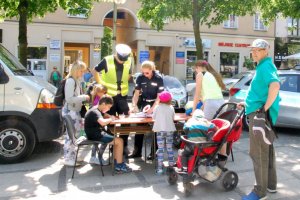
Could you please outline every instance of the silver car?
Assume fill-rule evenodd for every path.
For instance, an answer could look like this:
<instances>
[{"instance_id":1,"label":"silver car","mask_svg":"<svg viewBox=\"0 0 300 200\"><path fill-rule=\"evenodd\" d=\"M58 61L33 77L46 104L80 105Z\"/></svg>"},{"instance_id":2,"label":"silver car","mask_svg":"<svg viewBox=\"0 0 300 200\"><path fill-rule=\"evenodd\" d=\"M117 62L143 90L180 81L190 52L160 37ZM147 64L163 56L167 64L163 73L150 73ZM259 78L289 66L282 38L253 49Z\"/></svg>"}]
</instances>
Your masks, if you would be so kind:
<instances>
[{"instance_id":1,"label":"silver car","mask_svg":"<svg viewBox=\"0 0 300 200\"><path fill-rule=\"evenodd\" d=\"M278 70L279 77L281 86L279 94L281 98L279 114L278 119L275 126L280 127L300 128L300 70ZM229 94L230 95L229 102L240 102L244 101L255 71L251 71L251 73L245 75L230 89ZM247 128L248 121L245 117L244 124Z\"/></svg>"},{"instance_id":2,"label":"silver car","mask_svg":"<svg viewBox=\"0 0 300 200\"><path fill-rule=\"evenodd\" d=\"M170 92L171 93L173 97L172 102L172 104L177 112L184 112L184 108L187 102L188 98L187 92L186 89L180 81L175 77L167 75L162 75L163 79L164 86L165 90ZM135 83L138 76L142 74L138 72L139 73L134 74L133 77L133 82ZM131 89L134 90L134 88Z\"/></svg>"}]
</instances>

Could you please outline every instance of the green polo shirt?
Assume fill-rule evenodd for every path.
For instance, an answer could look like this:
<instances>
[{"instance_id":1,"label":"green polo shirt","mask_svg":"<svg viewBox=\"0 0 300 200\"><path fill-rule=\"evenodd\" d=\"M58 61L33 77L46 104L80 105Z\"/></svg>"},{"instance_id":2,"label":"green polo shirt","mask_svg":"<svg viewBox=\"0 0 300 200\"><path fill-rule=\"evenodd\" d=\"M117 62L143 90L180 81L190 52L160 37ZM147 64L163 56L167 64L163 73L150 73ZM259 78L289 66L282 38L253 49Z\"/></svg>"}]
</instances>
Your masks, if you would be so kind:
<instances>
[{"instance_id":1,"label":"green polo shirt","mask_svg":"<svg viewBox=\"0 0 300 200\"><path fill-rule=\"evenodd\" d=\"M246 103L245 111L247 115L259 109L266 103L268 95L269 85L273 82L280 82L279 77L277 73L277 70L270 57L266 57L260 61L256 68L256 72L254 76L250 85L250 87L247 94L245 103ZM275 124L276 121L278 116L279 108L279 104L280 98L278 94L275 100L271 106L269 110L270 115L272 123Z\"/></svg>"}]
</instances>

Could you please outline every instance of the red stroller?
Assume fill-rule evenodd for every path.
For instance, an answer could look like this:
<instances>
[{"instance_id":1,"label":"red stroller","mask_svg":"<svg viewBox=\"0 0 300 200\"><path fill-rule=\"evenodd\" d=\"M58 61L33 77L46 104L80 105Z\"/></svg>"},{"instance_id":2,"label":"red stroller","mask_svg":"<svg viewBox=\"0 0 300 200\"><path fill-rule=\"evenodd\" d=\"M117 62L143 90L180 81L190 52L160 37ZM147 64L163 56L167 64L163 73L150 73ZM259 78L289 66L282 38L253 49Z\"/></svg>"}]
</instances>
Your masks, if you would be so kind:
<instances>
[{"instance_id":1,"label":"red stroller","mask_svg":"<svg viewBox=\"0 0 300 200\"><path fill-rule=\"evenodd\" d=\"M218 129L213 135L209 141L197 141L197 142L188 140L186 136L181 136L182 142L180 147L182 150L187 143L194 145L193 155L189 157L188 164L188 174L183 174L177 171L182 167L181 162L181 156L178 154L177 168L170 167L167 169L168 181L170 185L176 184L178 179L178 175L182 176L183 180L184 192L186 196L192 195L193 187L192 182L197 178L203 179L212 183L220 179L223 188L227 191L235 189L238 183L238 175L233 171L228 170L225 166L218 163L217 155L224 143L227 143L227 156L232 152L232 144L238 140L242 132L242 119L244 115L244 109L240 110L237 109L237 104L233 103L225 103L217 111L212 121Z\"/></svg>"}]
</instances>

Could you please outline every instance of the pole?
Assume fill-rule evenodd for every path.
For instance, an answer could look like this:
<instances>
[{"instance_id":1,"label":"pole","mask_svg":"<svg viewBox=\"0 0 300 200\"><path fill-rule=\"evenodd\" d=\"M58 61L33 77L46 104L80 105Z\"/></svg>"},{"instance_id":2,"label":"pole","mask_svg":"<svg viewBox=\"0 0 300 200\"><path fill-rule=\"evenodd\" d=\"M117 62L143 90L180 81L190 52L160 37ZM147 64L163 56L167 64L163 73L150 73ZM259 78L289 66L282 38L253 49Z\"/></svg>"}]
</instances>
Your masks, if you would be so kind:
<instances>
[{"instance_id":1,"label":"pole","mask_svg":"<svg viewBox=\"0 0 300 200\"><path fill-rule=\"evenodd\" d=\"M117 15L117 5L114 1L113 6L113 32L112 45L113 53L115 53L116 39L116 31Z\"/></svg>"}]
</instances>

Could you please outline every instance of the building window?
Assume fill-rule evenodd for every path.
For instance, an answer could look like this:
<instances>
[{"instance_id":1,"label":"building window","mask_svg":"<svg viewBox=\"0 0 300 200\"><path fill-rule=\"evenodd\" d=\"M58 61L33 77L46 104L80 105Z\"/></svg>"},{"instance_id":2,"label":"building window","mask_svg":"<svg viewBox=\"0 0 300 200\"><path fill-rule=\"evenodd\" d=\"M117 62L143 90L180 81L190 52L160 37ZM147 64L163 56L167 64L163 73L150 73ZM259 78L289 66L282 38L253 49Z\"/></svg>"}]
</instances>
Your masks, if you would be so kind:
<instances>
[{"instance_id":1,"label":"building window","mask_svg":"<svg viewBox=\"0 0 300 200\"><path fill-rule=\"evenodd\" d=\"M233 76L234 75L239 73L239 53L229 52L220 52L220 72L223 77L228 78Z\"/></svg>"},{"instance_id":2,"label":"building window","mask_svg":"<svg viewBox=\"0 0 300 200\"><path fill-rule=\"evenodd\" d=\"M238 17L236 15L230 14L228 18L229 19L223 22L223 27L226 28L238 28Z\"/></svg>"},{"instance_id":3,"label":"building window","mask_svg":"<svg viewBox=\"0 0 300 200\"><path fill-rule=\"evenodd\" d=\"M300 36L300 19L295 19L289 18L287 19L288 29L288 36Z\"/></svg>"},{"instance_id":4,"label":"building window","mask_svg":"<svg viewBox=\"0 0 300 200\"><path fill-rule=\"evenodd\" d=\"M256 13L254 17L254 30L261 31L265 31L267 30L267 26L264 25L265 20L262 19L260 15L260 13Z\"/></svg>"}]
</instances>

